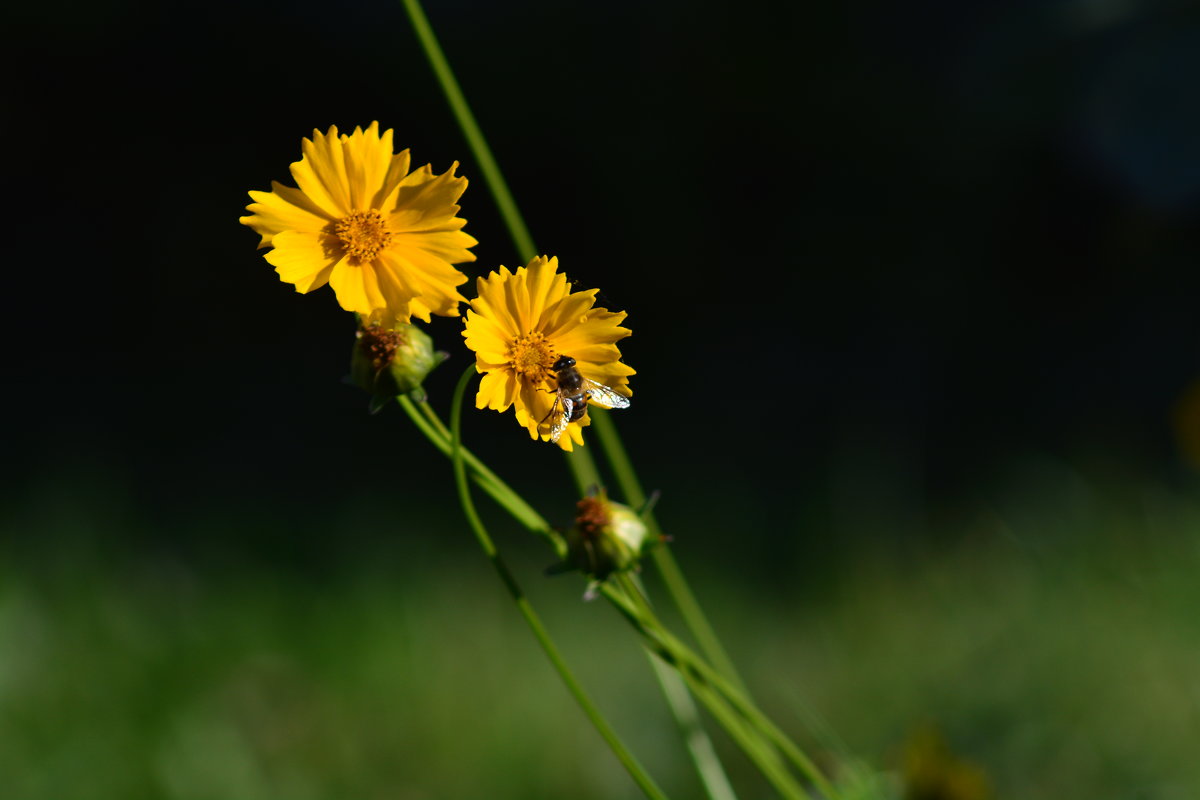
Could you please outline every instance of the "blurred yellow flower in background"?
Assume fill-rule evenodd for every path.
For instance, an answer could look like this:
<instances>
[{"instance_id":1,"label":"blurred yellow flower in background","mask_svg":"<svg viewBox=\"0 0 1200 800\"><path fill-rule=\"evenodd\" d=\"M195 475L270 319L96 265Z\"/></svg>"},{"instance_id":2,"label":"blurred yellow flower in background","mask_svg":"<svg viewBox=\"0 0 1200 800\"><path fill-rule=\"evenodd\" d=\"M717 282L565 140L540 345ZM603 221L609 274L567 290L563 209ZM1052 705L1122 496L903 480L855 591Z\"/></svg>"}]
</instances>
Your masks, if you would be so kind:
<instances>
[{"instance_id":1,"label":"blurred yellow flower in background","mask_svg":"<svg viewBox=\"0 0 1200 800\"><path fill-rule=\"evenodd\" d=\"M1176 441L1180 450L1187 461L1194 469L1200 470L1200 378L1196 378L1187 385L1174 404L1171 415Z\"/></svg>"},{"instance_id":2,"label":"blurred yellow flower in background","mask_svg":"<svg viewBox=\"0 0 1200 800\"><path fill-rule=\"evenodd\" d=\"M478 297L470 302L463 333L468 347L476 353L476 369L483 374L476 400L476 408L490 408L502 412L514 406L518 423L530 432L531 437L549 441L561 406L555 411L557 378L552 367L560 357L570 356L583 379L611 388L618 400L631 394L626 379L636 371L620 361L621 355L615 343L632 332L620 325L627 314L594 307L596 290L570 292L566 276L558 272L558 259L538 256L512 274L505 267L477 280ZM591 423L587 415L569 423L557 443L567 451L583 441L581 428ZM590 402L602 405L613 405L595 394Z\"/></svg>"},{"instance_id":3,"label":"blurred yellow flower in background","mask_svg":"<svg viewBox=\"0 0 1200 800\"><path fill-rule=\"evenodd\" d=\"M289 167L299 189L272 182L272 192L251 191L250 215L239 219L262 236L259 246L274 248L264 256L283 280L304 294L330 283L342 308L387 321L407 322L412 315L428 322L431 314L457 316L459 302L465 300L455 287L465 282L467 277L451 265L476 259L468 250L477 240L464 232L457 202L468 184L466 178L454 176L457 161L444 173L435 176L429 164L411 173L409 150L393 154L392 129L379 133L376 121L365 130L357 127L351 135L338 134L336 126L302 141L302 159Z\"/></svg>"}]
</instances>

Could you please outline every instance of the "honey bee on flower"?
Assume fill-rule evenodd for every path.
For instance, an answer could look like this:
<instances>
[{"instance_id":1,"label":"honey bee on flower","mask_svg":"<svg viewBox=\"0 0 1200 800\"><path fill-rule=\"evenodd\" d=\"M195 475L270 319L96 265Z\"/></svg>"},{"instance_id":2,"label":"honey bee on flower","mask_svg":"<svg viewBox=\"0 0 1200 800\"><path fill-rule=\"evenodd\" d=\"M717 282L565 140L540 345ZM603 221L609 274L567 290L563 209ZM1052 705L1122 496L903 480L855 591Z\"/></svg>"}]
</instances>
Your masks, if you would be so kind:
<instances>
[{"instance_id":1,"label":"honey bee on flower","mask_svg":"<svg viewBox=\"0 0 1200 800\"><path fill-rule=\"evenodd\" d=\"M629 408L630 400L609 387L597 383L582 376L576 366L577 362L573 357L564 355L557 359L551 369L555 376L555 401L546 419L552 420L550 441L557 443L570 422L577 422L584 417L589 399L607 408Z\"/></svg>"},{"instance_id":2,"label":"honey bee on flower","mask_svg":"<svg viewBox=\"0 0 1200 800\"><path fill-rule=\"evenodd\" d=\"M476 408L489 408L502 412L513 406L518 423L529 431L531 438L555 442L566 451L583 444L582 428L589 425L588 402L613 408L629 407L628 377L636 372L623 362L616 343L632 332L620 325L627 315L594 306L596 290L571 292L566 276L558 272L558 259L538 256L512 273L503 267L477 280L477 297L469 303L464 332L467 346L476 353L476 369L483 374L476 400Z\"/></svg>"}]
</instances>

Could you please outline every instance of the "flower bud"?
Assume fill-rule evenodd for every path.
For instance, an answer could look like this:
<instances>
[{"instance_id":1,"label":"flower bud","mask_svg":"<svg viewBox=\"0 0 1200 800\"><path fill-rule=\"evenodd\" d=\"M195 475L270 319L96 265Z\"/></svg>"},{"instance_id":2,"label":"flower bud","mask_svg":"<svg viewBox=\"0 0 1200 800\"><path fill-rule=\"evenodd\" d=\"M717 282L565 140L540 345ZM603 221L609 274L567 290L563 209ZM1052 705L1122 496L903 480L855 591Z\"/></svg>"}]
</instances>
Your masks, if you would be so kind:
<instances>
[{"instance_id":1,"label":"flower bud","mask_svg":"<svg viewBox=\"0 0 1200 800\"><path fill-rule=\"evenodd\" d=\"M428 373L447 358L447 354L434 351L431 338L416 326L406 323L383 326L373 322L357 330L351 363L350 381L372 395L371 410L376 411L399 395L414 393L423 398L422 382Z\"/></svg>"},{"instance_id":2,"label":"flower bud","mask_svg":"<svg viewBox=\"0 0 1200 800\"><path fill-rule=\"evenodd\" d=\"M648 527L635 511L622 504L610 501L601 489L578 501L575 524L565 535L568 547L568 553L561 567L567 569L576 568L600 583L614 572L625 571L636 566L647 540Z\"/></svg>"}]
</instances>

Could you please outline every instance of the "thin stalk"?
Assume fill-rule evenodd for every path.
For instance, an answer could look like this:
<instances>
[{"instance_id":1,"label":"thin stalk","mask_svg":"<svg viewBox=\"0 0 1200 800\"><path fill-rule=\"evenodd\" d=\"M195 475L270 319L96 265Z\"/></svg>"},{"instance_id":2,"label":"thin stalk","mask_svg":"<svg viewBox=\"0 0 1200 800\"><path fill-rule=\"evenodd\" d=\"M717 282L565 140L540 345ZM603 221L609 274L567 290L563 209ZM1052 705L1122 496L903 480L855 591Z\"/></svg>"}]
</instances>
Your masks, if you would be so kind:
<instances>
[{"instance_id":1,"label":"thin stalk","mask_svg":"<svg viewBox=\"0 0 1200 800\"><path fill-rule=\"evenodd\" d=\"M793 800L808 800L810 796L787 769L774 749L764 743L720 694L688 672L682 672L689 689L698 698L720 723L781 796Z\"/></svg>"},{"instance_id":2,"label":"thin stalk","mask_svg":"<svg viewBox=\"0 0 1200 800\"><path fill-rule=\"evenodd\" d=\"M702 782L713 800L736 800L707 733L702 728L683 679L647 650L650 660L695 763ZM566 551L561 537L546 525L544 520L475 456L460 446L463 461L473 469L472 479L520 522L536 532L546 535L554 541L560 559ZM426 403L415 403L406 396L399 396L397 401L421 431L444 454L451 456L454 452L451 432ZM568 461L585 465L574 473L579 486L590 486L596 481L589 477L589 466L594 476L595 464L590 458L585 461Z\"/></svg>"},{"instance_id":3,"label":"thin stalk","mask_svg":"<svg viewBox=\"0 0 1200 800\"><path fill-rule=\"evenodd\" d=\"M679 728L680 733L696 767L699 778L710 800L737 800L737 796L725 772L724 768L709 736L703 727L699 712L686 684L680 674L656 656L648 649L644 649Z\"/></svg>"},{"instance_id":4,"label":"thin stalk","mask_svg":"<svg viewBox=\"0 0 1200 800\"><path fill-rule=\"evenodd\" d=\"M470 468L477 483L486 490L493 489L503 494L507 501L500 503L512 512L516 519L537 532L546 535L553 540L557 549L565 547L559 535L540 514L470 451L463 448L464 460ZM450 455L451 431L427 402L413 402L403 395L397 398L410 417L414 415L414 408L420 413L436 433L431 439L446 455ZM425 428L419 420L414 419L420 428ZM444 449L435 436L440 438L444 443Z\"/></svg>"},{"instance_id":5,"label":"thin stalk","mask_svg":"<svg viewBox=\"0 0 1200 800\"><path fill-rule=\"evenodd\" d=\"M733 707L728 698L703 676L702 672L695 664L696 656L667 634L659 631L657 622L644 604L631 599L635 592L621 591L613 586L605 586L602 591L618 610L644 637L644 644L653 656L673 668L686 683L693 696L698 698L775 788L784 796L807 797L783 764L775 747Z\"/></svg>"},{"instance_id":6,"label":"thin stalk","mask_svg":"<svg viewBox=\"0 0 1200 800\"><path fill-rule=\"evenodd\" d=\"M455 480L461 505L478 542L496 570L498 575L562 680L597 730L632 777L648 798L666 800L666 796L624 745L572 673L549 634L520 587L515 577L501 556L482 522L471 499L461 438L461 407L466 388L475 371L472 366L461 377L455 390L451 415L451 455Z\"/></svg>"},{"instance_id":7,"label":"thin stalk","mask_svg":"<svg viewBox=\"0 0 1200 800\"><path fill-rule=\"evenodd\" d=\"M599 488L604 486L595 461L586 447L578 446L565 456L580 495L585 495L593 487Z\"/></svg>"},{"instance_id":8,"label":"thin stalk","mask_svg":"<svg viewBox=\"0 0 1200 800\"><path fill-rule=\"evenodd\" d=\"M667 590L682 615L685 624L710 662L733 682L744 694L749 695L747 688L691 590L669 547L659 546L652 549L651 555ZM613 422L606 412L596 413L591 414L593 428L615 476L617 484L628 503L635 508L644 507L647 498ZM650 536L661 538L662 532L652 512L645 516Z\"/></svg>"},{"instance_id":9,"label":"thin stalk","mask_svg":"<svg viewBox=\"0 0 1200 800\"><path fill-rule=\"evenodd\" d=\"M537 254L536 247L484 135L477 122L418 0L402 0L420 43L442 88L453 113L473 153L522 261L527 261ZM668 590L680 610L686 624L710 659L732 680L742 685L736 670L695 599L668 548L656 548L652 556ZM640 506L645 500L622 447L613 447L612 443L621 444L614 425L602 415L593 415L593 426L600 420L597 431L608 456L616 469L615 458L623 458L631 486L638 486L636 493L643 500L638 500L622 485L622 489L631 505ZM568 462L577 479L587 479L584 486L599 482L594 460L589 455ZM661 532L651 516L651 532L657 536ZM618 483L623 483L618 471Z\"/></svg>"},{"instance_id":10,"label":"thin stalk","mask_svg":"<svg viewBox=\"0 0 1200 800\"><path fill-rule=\"evenodd\" d=\"M442 88L453 113L477 161L522 261L527 261L537 254L533 240L486 140L476 120L418 0L402 0L420 43ZM742 684L737 672L696 601L671 554L666 548L657 548L652 556L663 577L665 585L680 609L686 624L710 659L737 684ZM624 448L614 448L603 442L603 431L607 429L610 441L620 442L611 419L599 422L598 434L611 462L615 454L624 455ZM569 463L578 480L586 464L572 459ZM638 501L623 487L628 501L639 507L644 500ZM597 476L593 460L591 474L584 473L585 477ZM652 521L652 533L659 534L658 525ZM604 415L592 415L594 424ZM634 475L633 485L638 484ZM644 496L639 487L638 494Z\"/></svg>"},{"instance_id":11,"label":"thin stalk","mask_svg":"<svg viewBox=\"0 0 1200 800\"><path fill-rule=\"evenodd\" d=\"M533 241L485 138L475 119L418 0L402 0L423 49L441 85L457 121L465 136L511 236L522 262L526 262L538 254Z\"/></svg>"},{"instance_id":12,"label":"thin stalk","mask_svg":"<svg viewBox=\"0 0 1200 800\"><path fill-rule=\"evenodd\" d=\"M441 49L418 0L402 0L420 42L441 85L453 112L472 150L509 231L521 259L526 261L536 255L536 248L500 170ZM589 453L583 460L569 462L577 481L597 482L598 472ZM717 659L728 666L728 674L737 677L730 661L718 644L716 649ZM453 415L460 415L461 398L455 401ZM712 641L716 641L710 626L704 623ZM686 587L680 574L674 584ZM691 605L699 612L699 607L692 597ZM455 458L461 458L456 447ZM611 432L616 438L615 427ZM676 565L674 573L680 573Z\"/></svg>"},{"instance_id":13,"label":"thin stalk","mask_svg":"<svg viewBox=\"0 0 1200 800\"><path fill-rule=\"evenodd\" d=\"M712 800L737 800L709 736L702 725L683 678L665 666L663 662L648 652L647 654L666 700L694 763L700 780ZM576 447L566 456L580 494L586 494L593 486L603 486L594 458L585 447ZM645 599L635 586L633 593L637 599Z\"/></svg>"},{"instance_id":14,"label":"thin stalk","mask_svg":"<svg viewBox=\"0 0 1200 800\"><path fill-rule=\"evenodd\" d=\"M566 547L561 537L528 503L509 487L472 453L464 448L461 452L463 460L472 469L472 477L478 486L509 512L517 521L531 531L548 539L560 557L565 553ZM453 454L450 433L431 410L425 415L417 407L428 407L423 403L415 403L405 395L397 396L398 403L417 427L435 447L449 457Z\"/></svg>"},{"instance_id":15,"label":"thin stalk","mask_svg":"<svg viewBox=\"0 0 1200 800\"><path fill-rule=\"evenodd\" d=\"M655 651L669 663L674 664L691 684L692 677L702 680L725 698L740 715L769 741L827 798L837 798L837 792L816 766L795 743L718 671L705 662L680 640L665 629L648 606L638 608L620 592L606 586L603 593L649 642Z\"/></svg>"},{"instance_id":16,"label":"thin stalk","mask_svg":"<svg viewBox=\"0 0 1200 800\"><path fill-rule=\"evenodd\" d=\"M670 667L649 648L643 646L677 722L680 732L696 766L700 778L711 800L736 800L736 794L726 774L710 738L704 728L696 705L681 674ZM621 585L627 595L639 606L649 610L649 602L636 576L619 575Z\"/></svg>"}]
</instances>

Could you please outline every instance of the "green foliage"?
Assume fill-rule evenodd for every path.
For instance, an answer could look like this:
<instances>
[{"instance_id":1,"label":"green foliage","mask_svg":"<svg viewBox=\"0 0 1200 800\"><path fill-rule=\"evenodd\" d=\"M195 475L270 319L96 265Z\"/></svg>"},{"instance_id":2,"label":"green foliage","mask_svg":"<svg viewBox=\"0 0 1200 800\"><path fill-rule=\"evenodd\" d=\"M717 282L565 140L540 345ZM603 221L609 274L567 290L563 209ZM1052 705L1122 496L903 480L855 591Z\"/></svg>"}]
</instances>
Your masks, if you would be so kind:
<instances>
[{"instance_id":1,"label":"green foliage","mask_svg":"<svg viewBox=\"0 0 1200 800\"><path fill-rule=\"evenodd\" d=\"M128 533L99 527L73 538L57 531L41 543L10 547L0 574L0 763L5 798L181 798L620 798L640 795L560 685L455 518L437 535L460 546L412 560L366 551L326 570L119 551L100 556L93 545ZM980 768L997 797L1052 800L1067 798L1180 798L1200 796L1197 672L1200 649L1199 512L1180 500L1151 492L1125 511L1095 497L1081 506L1051 492L962 524L954 543L886 557L870 547L825 564L824 589L788 599L752 575L727 573L697 587L762 706L826 765L850 753L899 775L914 734L935 727L955 760ZM518 555L517 563L557 639L609 718L672 797L698 797L699 789L650 672L625 626L603 604L579 602L582 582L572 576L541 580L539 555ZM715 740L737 785L761 788L752 768L725 737ZM812 719L824 720L841 738L813 736ZM854 780L865 786L877 779L864 769Z\"/></svg>"}]
</instances>

